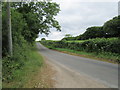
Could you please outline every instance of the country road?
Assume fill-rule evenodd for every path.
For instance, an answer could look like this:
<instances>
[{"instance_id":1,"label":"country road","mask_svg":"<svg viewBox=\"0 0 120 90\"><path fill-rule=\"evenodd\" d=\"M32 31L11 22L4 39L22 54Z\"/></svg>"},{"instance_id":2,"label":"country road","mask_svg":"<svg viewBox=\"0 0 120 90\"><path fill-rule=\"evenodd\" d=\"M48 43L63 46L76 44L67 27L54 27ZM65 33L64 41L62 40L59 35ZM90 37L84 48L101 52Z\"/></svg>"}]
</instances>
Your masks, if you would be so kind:
<instances>
[{"instance_id":1,"label":"country road","mask_svg":"<svg viewBox=\"0 0 120 90\"><path fill-rule=\"evenodd\" d=\"M108 87L113 88L118 88L118 66L117 64L113 64L105 62L94 60L90 59L77 56L70 55L68 54L62 53L52 50L49 49L45 47L39 43L36 43L39 51L40 51L41 54L53 62L55 62L63 66L68 68L68 69L81 74L86 76L90 78L92 79L90 80L94 80L99 82Z\"/></svg>"}]
</instances>

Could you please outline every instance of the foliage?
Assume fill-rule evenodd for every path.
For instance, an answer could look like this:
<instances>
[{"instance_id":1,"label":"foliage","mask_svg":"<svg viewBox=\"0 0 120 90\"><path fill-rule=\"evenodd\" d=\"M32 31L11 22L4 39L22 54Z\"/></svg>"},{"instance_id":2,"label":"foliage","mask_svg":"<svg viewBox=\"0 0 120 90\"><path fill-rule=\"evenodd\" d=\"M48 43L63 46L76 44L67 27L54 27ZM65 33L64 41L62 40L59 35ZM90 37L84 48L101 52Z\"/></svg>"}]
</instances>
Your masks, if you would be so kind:
<instances>
[{"instance_id":1,"label":"foliage","mask_svg":"<svg viewBox=\"0 0 120 90\"><path fill-rule=\"evenodd\" d=\"M65 40L69 41L72 40L70 41L76 40L76 37L65 37L61 40Z\"/></svg>"},{"instance_id":2,"label":"foliage","mask_svg":"<svg viewBox=\"0 0 120 90\"><path fill-rule=\"evenodd\" d=\"M105 52L99 53L97 54L93 52L91 53L92 52L78 51L69 49L61 48L53 48L52 46L51 50L52 49L60 51L64 51L62 52L66 53L79 56L87 58L90 58L96 60L104 61L112 63L116 63L120 63L120 62L117 61L119 60L117 60L119 56L120 58L120 55L106 52L104 53ZM48 46L48 48L49 48L49 47Z\"/></svg>"},{"instance_id":3,"label":"foliage","mask_svg":"<svg viewBox=\"0 0 120 90\"><path fill-rule=\"evenodd\" d=\"M75 36L74 38L71 34L66 34L64 38L61 40L75 40Z\"/></svg>"},{"instance_id":4,"label":"foliage","mask_svg":"<svg viewBox=\"0 0 120 90\"><path fill-rule=\"evenodd\" d=\"M82 35L81 39L83 40L90 39L98 37L98 38L105 37L105 33L106 34L104 30L103 31L103 27L91 27L87 28L86 32L83 34Z\"/></svg>"},{"instance_id":5,"label":"foliage","mask_svg":"<svg viewBox=\"0 0 120 90\"><path fill-rule=\"evenodd\" d=\"M32 49L29 48L29 50L27 49L26 48L28 55L27 57L22 57L22 55L20 56L21 55L15 55L12 57L8 57L4 58L3 63L2 61L3 65L3 67L2 65L3 69L2 74L3 81L2 86L3 84L3 88L23 88L24 86L33 76L35 74L39 71L37 70L40 69L43 65L43 58L37 51L36 53L36 49L35 47L31 47ZM22 54L26 54L23 52L22 52ZM17 53L19 54L19 51ZM29 59L26 58L30 57L29 58ZM21 48L18 49L20 50Z\"/></svg>"},{"instance_id":6,"label":"foliage","mask_svg":"<svg viewBox=\"0 0 120 90\"><path fill-rule=\"evenodd\" d=\"M14 49L15 46L18 45L21 47L22 47L22 44L23 46L26 41L25 42L24 38L21 33L24 28L26 24L24 20L23 21L22 17L23 19L22 14L19 13L12 9L11 11L12 17L11 16L12 24L12 33L13 45L13 54L16 49ZM7 35L6 22L6 11L3 11L2 16L3 16L2 19L2 24L3 22L2 26L3 28L2 29L3 33L2 31L2 38L3 36L2 41L3 47L2 48L3 50L2 51L3 57L6 56L8 51L7 52L8 48L8 39Z\"/></svg>"},{"instance_id":7,"label":"foliage","mask_svg":"<svg viewBox=\"0 0 120 90\"><path fill-rule=\"evenodd\" d=\"M56 3L43 1L44 2L32 2L26 3L28 2L21 3L23 2L19 3L17 2L11 3L12 8L11 9L11 15L12 31L13 49L13 56L9 56L8 53L8 39L6 22L7 20L6 15L7 17L6 8L6 3L1 3L3 4L2 7L3 11L2 14L2 44L3 48L2 46L3 66L3 83L8 83L16 79L20 78L14 74L18 71L21 70L21 74L24 67L25 67L27 62L32 62L35 64L34 67L39 64L39 62L35 63L37 59L38 56L34 55L36 54L30 54L35 50L31 50L34 45L35 40L37 37L39 33L43 33L47 35L50 33L50 28L56 28L57 30L61 30L60 29L59 23L56 21L55 17L60 10L58 3L57 5ZM40 62L42 62L42 59L39 58ZM24 74L29 72L26 71ZM20 72L19 74L16 74L20 76ZM22 76L19 77L22 78ZM40 65L41 67L41 64Z\"/></svg>"},{"instance_id":8,"label":"foliage","mask_svg":"<svg viewBox=\"0 0 120 90\"><path fill-rule=\"evenodd\" d=\"M104 38L102 37L106 38L115 37L120 37L120 23L119 25L120 21L120 16L116 16L118 17L115 17L112 19L106 22L105 22L103 26L98 26L100 27L96 26L92 27L88 27L84 33L78 36L74 37L65 37L61 40L69 40L67 41L72 40L85 40L95 38Z\"/></svg>"},{"instance_id":9,"label":"foliage","mask_svg":"<svg viewBox=\"0 0 120 90\"><path fill-rule=\"evenodd\" d=\"M22 5L18 7L18 6L15 2L15 6L14 6L18 12L22 14L27 24L27 26L23 32L22 30L22 35L24 36L25 40L29 41L30 42L34 42L37 37L37 36L40 32L41 34L43 33L47 35L50 33L50 28L57 28L55 29L60 30L60 26L58 22L55 20L54 16L56 16L59 11L60 11L59 6L58 4L52 2L48 2L42 1L44 2L38 2L22 3Z\"/></svg>"},{"instance_id":10,"label":"foliage","mask_svg":"<svg viewBox=\"0 0 120 90\"><path fill-rule=\"evenodd\" d=\"M30 47L28 47L28 44L27 46L25 42L24 45L23 43L21 48L18 44L14 45L14 49L15 49L13 53L13 56L8 56L4 57L2 62L3 68L3 74L2 72L3 78L3 82L6 81L8 82L14 79L13 74L14 71L18 69L23 69L21 68L25 65L23 64L30 59L29 57L30 51Z\"/></svg>"},{"instance_id":11,"label":"foliage","mask_svg":"<svg viewBox=\"0 0 120 90\"><path fill-rule=\"evenodd\" d=\"M75 42L61 41L51 41L45 40L47 41L41 41L42 44L52 49L53 48L62 48L74 50L78 51L93 52L97 54L104 53L110 53L110 54L112 53L114 55L118 55L118 57L116 57L116 61L119 62L120 62L120 55L119 57L120 51L120 46L119 48L120 44L120 40L117 38L106 38L108 39L104 38L95 38L97 39L93 39L87 40L83 42Z\"/></svg>"},{"instance_id":12,"label":"foliage","mask_svg":"<svg viewBox=\"0 0 120 90\"><path fill-rule=\"evenodd\" d=\"M13 53L15 50L14 48L16 44L21 47L22 47L23 42L24 42L28 43L33 44L39 33L43 33L48 35L50 31L50 28L54 27L55 28L58 30L60 30L60 28L59 23L55 20L54 15L55 17L60 10L58 4L52 2L48 2L44 1L42 2L34 2L26 3L28 2L21 3L23 2L19 3L17 2L11 3L12 8L11 9L11 13L12 29L13 48ZM2 16L2 34L2 45L3 43L2 52L3 57L7 56L8 50L8 37L6 23L7 20L6 15L7 17L6 8L6 3L3 3L2 8L3 9Z\"/></svg>"},{"instance_id":13,"label":"foliage","mask_svg":"<svg viewBox=\"0 0 120 90\"><path fill-rule=\"evenodd\" d=\"M44 38L40 39L43 40L47 40Z\"/></svg>"},{"instance_id":14,"label":"foliage","mask_svg":"<svg viewBox=\"0 0 120 90\"><path fill-rule=\"evenodd\" d=\"M35 39L37 38L39 33L43 33L47 35L50 33L50 28L57 28L55 29L60 30L60 28L59 23L55 20L54 15L55 17L60 10L58 3L57 5L56 3L43 1L44 2L34 2L26 3L28 2L21 3L15 2L10 4L12 5L11 12L12 29L12 33L13 45L13 47L15 43L16 44L22 45L22 41L23 39L30 43L30 44L34 43ZM2 40L3 48L2 46L3 51L2 53L4 57L7 54L8 50L8 37L6 23L7 20L6 15L7 17L6 8L6 3L3 3L2 8L3 9L2 16L2 34Z\"/></svg>"},{"instance_id":15,"label":"foliage","mask_svg":"<svg viewBox=\"0 0 120 90\"><path fill-rule=\"evenodd\" d=\"M103 30L105 30L108 36L116 37L120 37L120 14L119 16L115 17L112 19L106 22L103 26Z\"/></svg>"}]
</instances>

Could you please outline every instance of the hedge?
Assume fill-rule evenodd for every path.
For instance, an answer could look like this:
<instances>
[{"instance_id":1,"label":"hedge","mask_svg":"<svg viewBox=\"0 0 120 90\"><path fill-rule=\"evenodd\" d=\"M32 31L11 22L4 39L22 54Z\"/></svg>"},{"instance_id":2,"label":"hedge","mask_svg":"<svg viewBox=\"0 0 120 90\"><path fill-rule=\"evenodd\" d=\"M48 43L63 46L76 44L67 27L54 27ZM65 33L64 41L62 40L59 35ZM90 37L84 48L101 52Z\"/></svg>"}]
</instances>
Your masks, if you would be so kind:
<instances>
[{"instance_id":1,"label":"hedge","mask_svg":"<svg viewBox=\"0 0 120 90\"><path fill-rule=\"evenodd\" d=\"M120 39L116 38L106 38L108 39L104 38L97 38L95 39L91 39L87 41L81 42L74 42L60 41L55 41L47 40L41 41L42 44L49 47L58 48L63 48L75 50L79 51L94 52L98 53L101 52L107 52L120 54Z\"/></svg>"}]
</instances>

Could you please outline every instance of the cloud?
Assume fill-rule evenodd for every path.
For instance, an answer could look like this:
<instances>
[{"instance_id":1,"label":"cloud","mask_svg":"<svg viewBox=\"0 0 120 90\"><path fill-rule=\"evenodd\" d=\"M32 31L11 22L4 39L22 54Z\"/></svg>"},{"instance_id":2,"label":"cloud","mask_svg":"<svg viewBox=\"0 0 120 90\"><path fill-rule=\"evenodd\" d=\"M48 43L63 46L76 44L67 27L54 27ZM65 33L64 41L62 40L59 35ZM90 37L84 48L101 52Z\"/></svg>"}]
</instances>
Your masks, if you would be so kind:
<instances>
[{"instance_id":1,"label":"cloud","mask_svg":"<svg viewBox=\"0 0 120 90\"><path fill-rule=\"evenodd\" d=\"M115 2L109 2L106 0L103 1L105 2L101 2L100 0L95 1L97 2L92 2L89 0L86 1L90 1L88 2L84 2L85 0L84 1L82 0L65 0L59 1L61 0L54 0L59 3L60 3L60 6L61 10L57 17L56 18L59 22L62 28L62 31L61 32L57 32L57 31L53 29L52 31L51 29L51 32L48 37L44 36L46 39L59 40L63 38L65 34L72 34L74 36L82 34L88 27L93 26L100 26L104 24L105 22L118 15L118 5L117 1L119 0L111 0ZM40 34L39 39L43 37L43 35L42 37Z\"/></svg>"}]
</instances>

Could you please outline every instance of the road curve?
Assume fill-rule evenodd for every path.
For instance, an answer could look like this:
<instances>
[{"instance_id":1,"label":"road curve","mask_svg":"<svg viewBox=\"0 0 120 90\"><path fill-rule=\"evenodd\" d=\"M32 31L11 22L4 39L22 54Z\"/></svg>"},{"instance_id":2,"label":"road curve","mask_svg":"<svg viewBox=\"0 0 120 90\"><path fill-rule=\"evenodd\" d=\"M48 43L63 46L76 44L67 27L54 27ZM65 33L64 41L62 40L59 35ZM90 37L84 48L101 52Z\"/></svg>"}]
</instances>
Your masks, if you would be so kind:
<instances>
[{"instance_id":1,"label":"road curve","mask_svg":"<svg viewBox=\"0 0 120 90\"><path fill-rule=\"evenodd\" d=\"M45 47L39 43L36 43L38 49L42 55L48 58L54 62L60 63L61 64L67 67L68 68L73 70L79 73L81 73L90 77L102 83L111 88L118 88L118 66L117 64L113 64L109 63L96 60L86 58L77 56L70 55L68 54L62 53L55 51L49 49Z\"/></svg>"}]
</instances>

